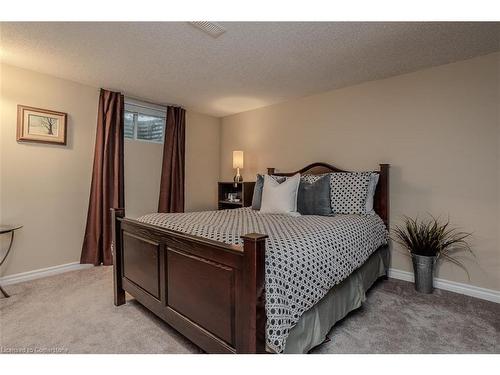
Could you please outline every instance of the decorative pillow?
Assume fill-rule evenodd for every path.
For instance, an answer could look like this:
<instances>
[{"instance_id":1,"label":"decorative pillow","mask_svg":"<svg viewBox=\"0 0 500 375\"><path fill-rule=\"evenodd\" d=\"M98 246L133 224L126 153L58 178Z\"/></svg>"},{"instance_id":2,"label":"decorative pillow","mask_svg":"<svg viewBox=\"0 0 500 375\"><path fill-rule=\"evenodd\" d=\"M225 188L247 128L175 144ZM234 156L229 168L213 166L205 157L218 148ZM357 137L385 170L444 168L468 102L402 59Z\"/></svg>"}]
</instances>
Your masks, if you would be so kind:
<instances>
[{"instance_id":1,"label":"decorative pillow","mask_svg":"<svg viewBox=\"0 0 500 375\"><path fill-rule=\"evenodd\" d=\"M369 182L367 195L366 202L366 213L369 214L374 214L375 212L373 207L374 203L374 197L379 178L379 174L377 173L371 173Z\"/></svg>"},{"instance_id":2,"label":"decorative pillow","mask_svg":"<svg viewBox=\"0 0 500 375\"><path fill-rule=\"evenodd\" d=\"M262 197L262 192L264 184L264 176L260 174L257 174L256 183L254 187L254 190L252 200L252 209L256 210L260 210ZM275 175L271 176L271 177L280 183L284 181L286 177L278 176L273 176Z\"/></svg>"},{"instance_id":3,"label":"decorative pillow","mask_svg":"<svg viewBox=\"0 0 500 375\"><path fill-rule=\"evenodd\" d=\"M301 180L306 182L313 183L320 179L321 178L328 175L328 176L330 175L329 173L325 173L325 174L314 175L308 174L301 175Z\"/></svg>"},{"instance_id":4,"label":"decorative pillow","mask_svg":"<svg viewBox=\"0 0 500 375\"><path fill-rule=\"evenodd\" d=\"M366 214L366 202L368 194L368 187L372 172L339 172L330 174L331 198L331 204L332 212L336 214Z\"/></svg>"},{"instance_id":5,"label":"decorative pillow","mask_svg":"<svg viewBox=\"0 0 500 375\"><path fill-rule=\"evenodd\" d=\"M319 176L319 178L312 179L305 177L310 175L306 175L302 176L299 187L297 201L297 211L303 215L320 215L324 216L331 215L332 213L330 197L330 176L326 174Z\"/></svg>"},{"instance_id":6,"label":"decorative pillow","mask_svg":"<svg viewBox=\"0 0 500 375\"><path fill-rule=\"evenodd\" d=\"M288 178L284 181L280 183L270 176L266 175L264 177L264 184L262 192L262 198L260 212L263 213L274 213L298 215L297 210L297 194L300 181L300 174L297 174L292 177Z\"/></svg>"}]
</instances>

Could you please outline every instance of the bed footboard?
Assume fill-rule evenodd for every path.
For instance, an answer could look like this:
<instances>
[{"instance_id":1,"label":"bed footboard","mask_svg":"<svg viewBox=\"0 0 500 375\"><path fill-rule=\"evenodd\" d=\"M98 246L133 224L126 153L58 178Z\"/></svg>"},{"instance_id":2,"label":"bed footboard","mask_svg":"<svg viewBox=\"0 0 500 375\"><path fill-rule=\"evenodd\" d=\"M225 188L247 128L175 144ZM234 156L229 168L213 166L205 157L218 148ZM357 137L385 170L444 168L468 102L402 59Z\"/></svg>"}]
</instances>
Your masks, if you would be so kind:
<instances>
[{"instance_id":1,"label":"bed footboard","mask_svg":"<svg viewBox=\"0 0 500 375\"><path fill-rule=\"evenodd\" d=\"M132 295L142 304L206 352L215 353L265 353L265 328L266 324L264 280L265 276L265 235L253 234L243 235L244 247L226 244L161 228L126 218L123 209L112 209L114 272L114 302L117 307L125 303L125 291Z\"/></svg>"}]
</instances>

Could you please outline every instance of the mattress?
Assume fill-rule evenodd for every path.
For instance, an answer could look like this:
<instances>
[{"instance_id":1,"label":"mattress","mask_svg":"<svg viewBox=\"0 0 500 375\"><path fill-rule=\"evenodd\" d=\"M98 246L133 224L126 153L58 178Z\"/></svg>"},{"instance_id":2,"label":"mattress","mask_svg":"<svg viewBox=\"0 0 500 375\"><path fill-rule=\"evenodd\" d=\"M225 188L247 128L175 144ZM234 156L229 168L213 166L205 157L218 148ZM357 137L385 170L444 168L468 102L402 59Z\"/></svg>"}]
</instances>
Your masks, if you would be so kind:
<instances>
[{"instance_id":1,"label":"mattress","mask_svg":"<svg viewBox=\"0 0 500 375\"><path fill-rule=\"evenodd\" d=\"M332 287L342 282L365 262L375 250L387 243L387 232L383 221L376 215L343 215L321 216L312 215L294 216L279 214L263 214L250 208L197 212L189 213L158 213L141 216L138 221L193 235L230 244L242 245L241 235L253 232L267 234L265 261L266 309L267 318L266 337L268 347L279 353L284 352L290 331L298 322L302 315L322 299Z\"/></svg>"}]
</instances>

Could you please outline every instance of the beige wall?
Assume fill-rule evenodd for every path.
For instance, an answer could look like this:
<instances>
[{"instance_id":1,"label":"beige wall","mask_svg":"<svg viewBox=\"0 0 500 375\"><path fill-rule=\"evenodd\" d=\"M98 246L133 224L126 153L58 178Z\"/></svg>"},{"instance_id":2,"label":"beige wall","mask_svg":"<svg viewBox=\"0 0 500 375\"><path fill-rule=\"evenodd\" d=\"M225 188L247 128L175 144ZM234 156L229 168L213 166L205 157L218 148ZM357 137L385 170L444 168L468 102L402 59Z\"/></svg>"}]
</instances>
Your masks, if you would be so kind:
<instances>
[{"instance_id":1,"label":"beige wall","mask_svg":"<svg viewBox=\"0 0 500 375\"><path fill-rule=\"evenodd\" d=\"M185 204L186 211L198 211L216 209L217 205L217 183L219 175L219 155L220 119L187 110L186 117L186 159ZM125 166L125 196L126 216L131 217L137 217L144 214L157 211L163 149L163 144L158 144L147 142L125 140L124 162Z\"/></svg>"},{"instance_id":2,"label":"beige wall","mask_svg":"<svg viewBox=\"0 0 500 375\"><path fill-rule=\"evenodd\" d=\"M5 223L17 223L25 225L16 235L14 247L11 255L1 271L3 275L12 274L78 261L80 254L88 202L97 111L98 95L97 89L72 82L6 65L1 65L1 134L0 147L1 203L0 222ZM21 104L64 112L68 113L68 146L63 146L16 142L16 104Z\"/></svg>"},{"instance_id":3,"label":"beige wall","mask_svg":"<svg viewBox=\"0 0 500 375\"><path fill-rule=\"evenodd\" d=\"M366 170L377 168L378 163L391 163L391 224L397 224L401 215L432 214L445 216L449 214L454 224L474 233L473 246L477 256L477 262L465 262L471 273L471 284L500 291L499 194L500 187L499 126L499 53L465 61L307 97L223 118L221 132L221 178L228 179L232 177L231 151L245 150L245 167L243 173L246 180L253 180L256 172L264 172L267 166L286 171L295 170L313 161L326 161L347 169ZM467 277L459 268L443 263L437 276L445 279L468 283ZM404 270L411 270L409 258L396 249L393 253L392 266Z\"/></svg>"},{"instance_id":4,"label":"beige wall","mask_svg":"<svg viewBox=\"0 0 500 375\"><path fill-rule=\"evenodd\" d=\"M124 165L125 205L127 217L136 218L147 213L157 212L163 152L163 144L159 144L150 142L137 141L126 139L124 146Z\"/></svg>"},{"instance_id":5,"label":"beige wall","mask_svg":"<svg viewBox=\"0 0 500 375\"><path fill-rule=\"evenodd\" d=\"M0 276L4 276L72 262L79 261L86 218L92 166L99 89L3 64L0 68L1 99L0 104L0 223L21 223L25 227L16 234L15 246L11 255L0 271ZM219 172L219 147L220 119L187 111L186 127L186 209L192 210L216 208L216 188ZM161 145L127 141L125 146L126 180L126 212L132 216L147 212L156 211L161 159ZM17 103L60 111L68 113L68 146L57 146L16 142L16 131ZM134 168L134 162L141 164L141 168ZM152 168L144 168L144 163L149 163Z\"/></svg>"},{"instance_id":6,"label":"beige wall","mask_svg":"<svg viewBox=\"0 0 500 375\"><path fill-rule=\"evenodd\" d=\"M217 183L219 179L220 151L220 119L190 111L186 113L186 158L185 205L186 211L194 211L211 210L217 208Z\"/></svg>"}]
</instances>

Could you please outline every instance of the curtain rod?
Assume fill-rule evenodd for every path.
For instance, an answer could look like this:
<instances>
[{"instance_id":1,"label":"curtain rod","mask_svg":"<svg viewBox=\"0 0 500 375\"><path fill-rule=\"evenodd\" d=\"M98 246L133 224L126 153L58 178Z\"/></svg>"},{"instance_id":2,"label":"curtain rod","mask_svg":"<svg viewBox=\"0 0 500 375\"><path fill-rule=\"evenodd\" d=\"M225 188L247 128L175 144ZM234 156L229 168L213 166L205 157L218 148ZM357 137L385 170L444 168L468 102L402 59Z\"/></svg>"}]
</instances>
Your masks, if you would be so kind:
<instances>
[{"instance_id":1,"label":"curtain rod","mask_svg":"<svg viewBox=\"0 0 500 375\"><path fill-rule=\"evenodd\" d=\"M180 107L183 108L182 106L176 104L170 103L156 103L146 99L141 98L128 95L127 94L120 91L121 90L109 89L110 92L111 91L119 92L123 94L125 98L131 99L154 105L167 107L168 106ZM109 90L108 89L104 89L107 90Z\"/></svg>"},{"instance_id":2,"label":"curtain rod","mask_svg":"<svg viewBox=\"0 0 500 375\"><path fill-rule=\"evenodd\" d=\"M147 100L140 98L131 96L124 94L125 98L125 99L129 99L138 101L149 104L158 106L169 107L167 106L182 107L178 105L170 103L156 103L149 100Z\"/></svg>"}]
</instances>

